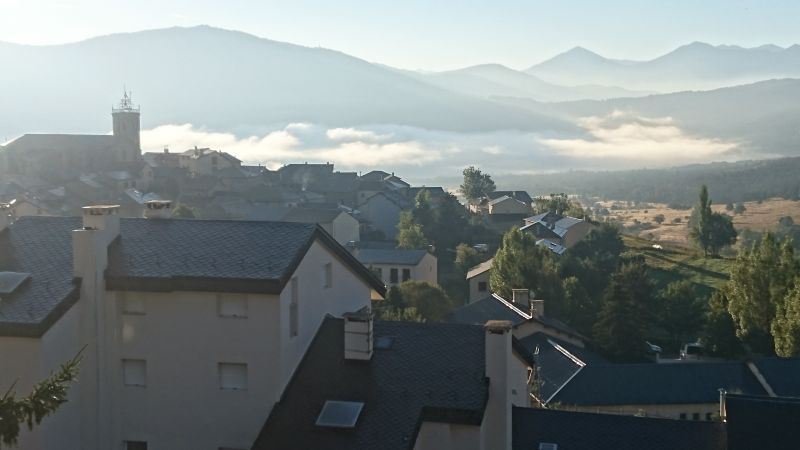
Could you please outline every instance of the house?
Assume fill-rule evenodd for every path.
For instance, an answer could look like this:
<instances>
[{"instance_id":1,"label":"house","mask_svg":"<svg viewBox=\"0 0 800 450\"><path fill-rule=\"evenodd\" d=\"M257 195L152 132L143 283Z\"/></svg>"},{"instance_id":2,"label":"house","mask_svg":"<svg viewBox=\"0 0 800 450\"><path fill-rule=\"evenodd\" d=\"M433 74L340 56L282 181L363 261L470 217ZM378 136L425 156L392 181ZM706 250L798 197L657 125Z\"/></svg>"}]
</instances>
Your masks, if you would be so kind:
<instances>
[{"instance_id":1,"label":"house","mask_svg":"<svg viewBox=\"0 0 800 450\"><path fill-rule=\"evenodd\" d=\"M507 320L513 324L513 333L516 338L521 340L537 332L541 332L583 348L587 339L575 330L557 319L545 315L544 300L535 300L528 289L513 289L514 298L509 301L496 294L492 294L481 300L467 304L450 312L446 318L447 322L473 324L480 323L490 320Z\"/></svg>"},{"instance_id":2,"label":"house","mask_svg":"<svg viewBox=\"0 0 800 450\"><path fill-rule=\"evenodd\" d=\"M487 211L489 215L510 214L525 214L530 213L530 205L511 197L506 196L502 196L490 201L487 204Z\"/></svg>"},{"instance_id":3,"label":"house","mask_svg":"<svg viewBox=\"0 0 800 450\"><path fill-rule=\"evenodd\" d=\"M382 233L386 240L394 240L398 232L397 227L402 212L411 208L412 206L403 196L396 192L390 191L376 193L360 203L357 208L361 213L361 218L368 222L370 228Z\"/></svg>"},{"instance_id":4,"label":"house","mask_svg":"<svg viewBox=\"0 0 800 450\"><path fill-rule=\"evenodd\" d=\"M412 203L415 203L417 195L424 190L427 194L431 208L438 208L447 196L449 194L442 187L434 186L430 187L423 186L419 187L408 187L403 190L408 201Z\"/></svg>"},{"instance_id":5,"label":"house","mask_svg":"<svg viewBox=\"0 0 800 450\"><path fill-rule=\"evenodd\" d=\"M514 350L510 322L492 321L482 326L444 323L372 322L370 318L353 315L340 319L326 319L281 400L265 425L253 449L324 449L507 450L511 449L513 405L528 406L528 362Z\"/></svg>"},{"instance_id":6,"label":"house","mask_svg":"<svg viewBox=\"0 0 800 450\"><path fill-rule=\"evenodd\" d=\"M32 432L22 430L20 449L195 449L250 448L278 402L327 316L343 317L345 313L369 307L371 297L384 295L384 284L318 225L280 222L178 220L163 218L169 210L155 208L147 219L121 219L116 206L84 207L82 217L22 217L10 225L6 207L0 217L0 386L24 392L83 349L79 380L70 388L70 400Z\"/></svg>"},{"instance_id":7,"label":"house","mask_svg":"<svg viewBox=\"0 0 800 450\"><path fill-rule=\"evenodd\" d=\"M529 217L525 219L525 225L520 228L520 230L531 233L538 238L549 241L543 244L550 248L551 244L567 248L570 248L585 238L594 227L591 223L585 220L567 216L563 216L552 212L548 212Z\"/></svg>"},{"instance_id":8,"label":"house","mask_svg":"<svg viewBox=\"0 0 800 450\"><path fill-rule=\"evenodd\" d=\"M53 216L58 215L59 211L53 209L52 207L34 199L27 197L23 197L13 200L8 204L11 208L13 216L17 217L30 216Z\"/></svg>"},{"instance_id":9,"label":"house","mask_svg":"<svg viewBox=\"0 0 800 450\"><path fill-rule=\"evenodd\" d=\"M512 191L495 191L488 193L486 197L489 201L498 199L502 197L509 197L525 204L529 207L532 205L533 201L532 197L525 191L518 191L514 190Z\"/></svg>"},{"instance_id":10,"label":"house","mask_svg":"<svg viewBox=\"0 0 800 450\"><path fill-rule=\"evenodd\" d=\"M759 396L747 396L739 394L723 393L721 416L725 417L725 424L728 445L727 450L746 450L760 448L775 450L792 450L797 448L797 430L800 425L800 399L793 397Z\"/></svg>"},{"instance_id":11,"label":"house","mask_svg":"<svg viewBox=\"0 0 800 450\"><path fill-rule=\"evenodd\" d=\"M494 201L497 205L497 200L502 200L503 204L496 210L495 214L529 214L533 200L527 192L523 191L494 191L489 193L475 203L470 204L468 209L472 212L478 214L490 214L490 206ZM521 211L516 213L503 212L504 209L512 209ZM516 202L510 202L506 199L514 200ZM523 211L520 204L525 205Z\"/></svg>"},{"instance_id":12,"label":"house","mask_svg":"<svg viewBox=\"0 0 800 450\"><path fill-rule=\"evenodd\" d=\"M179 167L187 170L192 177L207 175L212 175L224 169L239 169L241 166L241 161L228 153L221 151L208 148L195 148L187 150L178 155L178 159Z\"/></svg>"},{"instance_id":13,"label":"house","mask_svg":"<svg viewBox=\"0 0 800 450\"><path fill-rule=\"evenodd\" d=\"M476 266L469 269L466 276L469 288L469 292L468 303L472 303L485 298L489 296L490 269L491 269L493 259L489 259Z\"/></svg>"},{"instance_id":14,"label":"house","mask_svg":"<svg viewBox=\"0 0 800 450\"><path fill-rule=\"evenodd\" d=\"M343 245L360 241L359 230L359 223L355 218L346 212L338 209L295 208L290 208L281 220L288 222L307 223L317 223L338 242Z\"/></svg>"},{"instance_id":15,"label":"house","mask_svg":"<svg viewBox=\"0 0 800 450\"><path fill-rule=\"evenodd\" d=\"M386 286L392 286L409 280L418 281L424 281L438 285L437 258L426 250L388 249L361 248L355 251L355 257L363 264L375 273L383 281Z\"/></svg>"}]
</instances>

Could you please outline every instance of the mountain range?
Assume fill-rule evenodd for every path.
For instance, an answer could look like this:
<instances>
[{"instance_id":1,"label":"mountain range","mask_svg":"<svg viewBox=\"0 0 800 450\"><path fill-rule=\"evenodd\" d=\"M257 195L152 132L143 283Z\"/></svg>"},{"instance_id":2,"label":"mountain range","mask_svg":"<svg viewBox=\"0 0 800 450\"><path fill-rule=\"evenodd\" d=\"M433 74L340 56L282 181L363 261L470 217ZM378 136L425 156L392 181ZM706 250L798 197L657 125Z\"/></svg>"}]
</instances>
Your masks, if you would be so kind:
<instances>
[{"instance_id":1,"label":"mountain range","mask_svg":"<svg viewBox=\"0 0 800 450\"><path fill-rule=\"evenodd\" d=\"M671 92L683 90L702 90L755 82L770 79L800 77L800 45L796 44L786 48L770 45L748 48L725 45L714 46L706 43L696 42L680 47L662 56L646 61L617 60L606 58L582 47L577 47L524 70L524 72L546 81L569 85L594 84L616 85L631 89Z\"/></svg>"},{"instance_id":2,"label":"mountain range","mask_svg":"<svg viewBox=\"0 0 800 450\"><path fill-rule=\"evenodd\" d=\"M0 142L27 132L108 132L110 121L107 114L113 101L119 98L124 84L134 89L134 100L142 105L142 127L189 123L206 130L229 132L242 137L261 135L288 123L305 122L328 127L350 127L386 125L460 133L520 132L565 138L593 139L581 121L587 117L607 116L623 110L626 114L664 120L692 135L734 142L760 155L800 155L800 81L791 78L800 78L800 46L747 48L692 43L650 61L611 60L579 47L521 71L493 63L444 72L411 72L373 63L333 50L305 47L207 26L115 34L64 45L34 46L0 43ZM680 88L704 88L708 91L672 92Z\"/></svg>"}]
</instances>

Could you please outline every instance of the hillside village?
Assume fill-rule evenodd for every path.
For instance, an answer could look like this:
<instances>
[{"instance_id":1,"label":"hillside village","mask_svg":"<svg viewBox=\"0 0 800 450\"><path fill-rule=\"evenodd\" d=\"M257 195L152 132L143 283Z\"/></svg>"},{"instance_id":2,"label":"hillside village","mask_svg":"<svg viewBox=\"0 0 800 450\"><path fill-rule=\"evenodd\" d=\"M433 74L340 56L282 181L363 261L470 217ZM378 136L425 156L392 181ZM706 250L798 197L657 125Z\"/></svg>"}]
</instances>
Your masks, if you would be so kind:
<instances>
[{"instance_id":1,"label":"hillside village","mask_svg":"<svg viewBox=\"0 0 800 450\"><path fill-rule=\"evenodd\" d=\"M651 263L673 250L621 236L619 228L591 213L570 196L496 189L490 177L474 167L464 169L463 201L441 186L410 186L401 175L376 169L365 173L341 172L328 162L290 163L275 170L246 164L223 149L197 148L141 152L140 111L127 92L112 110L112 135L25 134L0 148L0 385L23 395L79 354L79 374L60 407L31 430L22 428L17 444L21 449L275 449L288 448L417 449L746 449L767 439L771 449L793 448L792 428L800 411L800 359L779 350L779 336L771 336L765 351L745 352L746 338L732 354L697 340L707 323L681 328L686 315L704 316L718 294L698 293L682 273L664 283L649 279L659 270Z\"/></svg>"}]
</instances>

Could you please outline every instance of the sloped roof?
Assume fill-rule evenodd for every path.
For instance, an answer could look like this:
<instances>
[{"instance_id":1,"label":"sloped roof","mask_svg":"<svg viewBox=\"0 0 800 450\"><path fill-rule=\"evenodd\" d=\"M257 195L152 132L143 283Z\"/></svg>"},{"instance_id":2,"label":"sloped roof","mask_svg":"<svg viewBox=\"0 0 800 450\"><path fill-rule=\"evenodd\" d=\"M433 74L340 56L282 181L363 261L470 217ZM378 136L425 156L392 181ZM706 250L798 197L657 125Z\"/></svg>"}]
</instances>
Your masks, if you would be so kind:
<instances>
[{"instance_id":1,"label":"sloped roof","mask_svg":"<svg viewBox=\"0 0 800 450\"><path fill-rule=\"evenodd\" d=\"M719 388L751 395L765 395L766 393L750 370L742 362L693 362L683 363L603 364L591 364L586 366L559 391L550 401L570 405L629 405L652 404L693 404L714 403L719 401Z\"/></svg>"},{"instance_id":2,"label":"sloped roof","mask_svg":"<svg viewBox=\"0 0 800 450\"><path fill-rule=\"evenodd\" d=\"M544 247L548 249L557 255L561 255L565 253L567 248L559 244L553 242L546 239L541 239L536 242L536 246L537 245Z\"/></svg>"},{"instance_id":3,"label":"sloped roof","mask_svg":"<svg viewBox=\"0 0 800 450\"><path fill-rule=\"evenodd\" d=\"M800 397L800 358L768 358L757 358L752 361L759 371L764 377L777 396Z\"/></svg>"},{"instance_id":4,"label":"sloped roof","mask_svg":"<svg viewBox=\"0 0 800 450\"><path fill-rule=\"evenodd\" d=\"M385 291L383 283L328 234L317 225L279 222L168 219L164 220L124 219L120 219L120 236L108 246L107 290L133 290L156 291L189 290L197 291L279 293L314 240L318 240L333 252L372 288L381 293ZM0 302L0 335L40 336L77 299L79 282L73 279L72 252L72 231L82 226L82 219L58 217L22 217L0 234L0 271L31 273L30 281Z\"/></svg>"},{"instance_id":5,"label":"sloped roof","mask_svg":"<svg viewBox=\"0 0 800 450\"><path fill-rule=\"evenodd\" d=\"M280 402L274 408L254 445L253 450L272 449L413 449L422 420L476 425L480 424L488 396L488 384L485 377L485 339L483 327L440 323L374 322L374 336L393 336L391 348L384 350L376 349L370 361L345 361L343 320L328 317L324 321ZM364 402L364 407L353 430L335 430L316 426L315 422L326 400Z\"/></svg>"},{"instance_id":6,"label":"sloped roof","mask_svg":"<svg viewBox=\"0 0 800 450\"><path fill-rule=\"evenodd\" d=\"M386 264L409 265L417 265L428 252L424 250L394 249L361 248L357 251L355 255L358 260L363 264Z\"/></svg>"},{"instance_id":7,"label":"sloped roof","mask_svg":"<svg viewBox=\"0 0 800 450\"><path fill-rule=\"evenodd\" d=\"M529 321L537 322L547 327L570 335L582 340L587 340L579 332L566 324L554 318L546 316L535 317L524 311L525 306L510 302L494 293L487 297L451 311L446 317L447 322L460 323L483 324L490 320L510 320L515 327Z\"/></svg>"},{"instance_id":8,"label":"sloped roof","mask_svg":"<svg viewBox=\"0 0 800 450\"><path fill-rule=\"evenodd\" d=\"M491 269L493 258L492 258L479 264L469 269L465 278L469 279L481 274Z\"/></svg>"},{"instance_id":9,"label":"sloped roof","mask_svg":"<svg viewBox=\"0 0 800 450\"><path fill-rule=\"evenodd\" d=\"M7 150L34 150L77 151L95 151L106 150L114 145L114 136L110 135L55 134L25 134L5 144L3 148Z\"/></svg>"},{"instance_id":10,"label":"sloped roof","mask_svg":"<svg viewBox=\"0 0 800 450\"><path fill-rule=\"evenodd\" d=\"M560 450L726 450L726 441L725 426L718 422L691 421L565 411L516 407L512 411L512 449L517 450L539 449L541 443L557 444Z\"/></svg>"},{"instance_id":11,"label":"sloped roof","mask_svg":"<svg viewBox=\"0 0 800 450\"><path fill-rule=\"evenodd\" d=\"M506 196L503 196L496 198L488 202L488 204L493 206L507 201L512 201L521 204L525 207L525 203L519 200Z\"/></svg>"},{"instance_id":12,"label":"sloped roof","mask_svg":"<svg viewBox=\"0 0 800 450\"><path fill-rule=\"evenodd\" d=\"M529 194L525 191L494 191L486 195L491 200L493 200L505 196L509 197L530 205L533 201Z\"/></svg>"}]
</instances>

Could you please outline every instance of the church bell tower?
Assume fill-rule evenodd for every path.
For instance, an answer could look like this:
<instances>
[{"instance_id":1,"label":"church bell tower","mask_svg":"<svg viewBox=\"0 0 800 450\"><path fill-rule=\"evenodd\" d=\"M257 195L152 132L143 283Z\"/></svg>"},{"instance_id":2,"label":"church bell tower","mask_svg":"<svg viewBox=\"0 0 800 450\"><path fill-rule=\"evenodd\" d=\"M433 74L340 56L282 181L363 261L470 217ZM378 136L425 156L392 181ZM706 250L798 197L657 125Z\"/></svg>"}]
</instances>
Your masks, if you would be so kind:
<instances>
[{"instance_id":1,"label":"church bell tower","mask_svg":"<svg viewBox=\"0 0 800 450\"><path fill-rule=\"evenodd\" d=\"M137 162L141 160L140 133L140 108L133 105L130 91L124 91L124 94L118 105L112 107L113 133L115 144L114 149L116 162L121 163L126 163Z\"/></svg>"}]
</instances>

